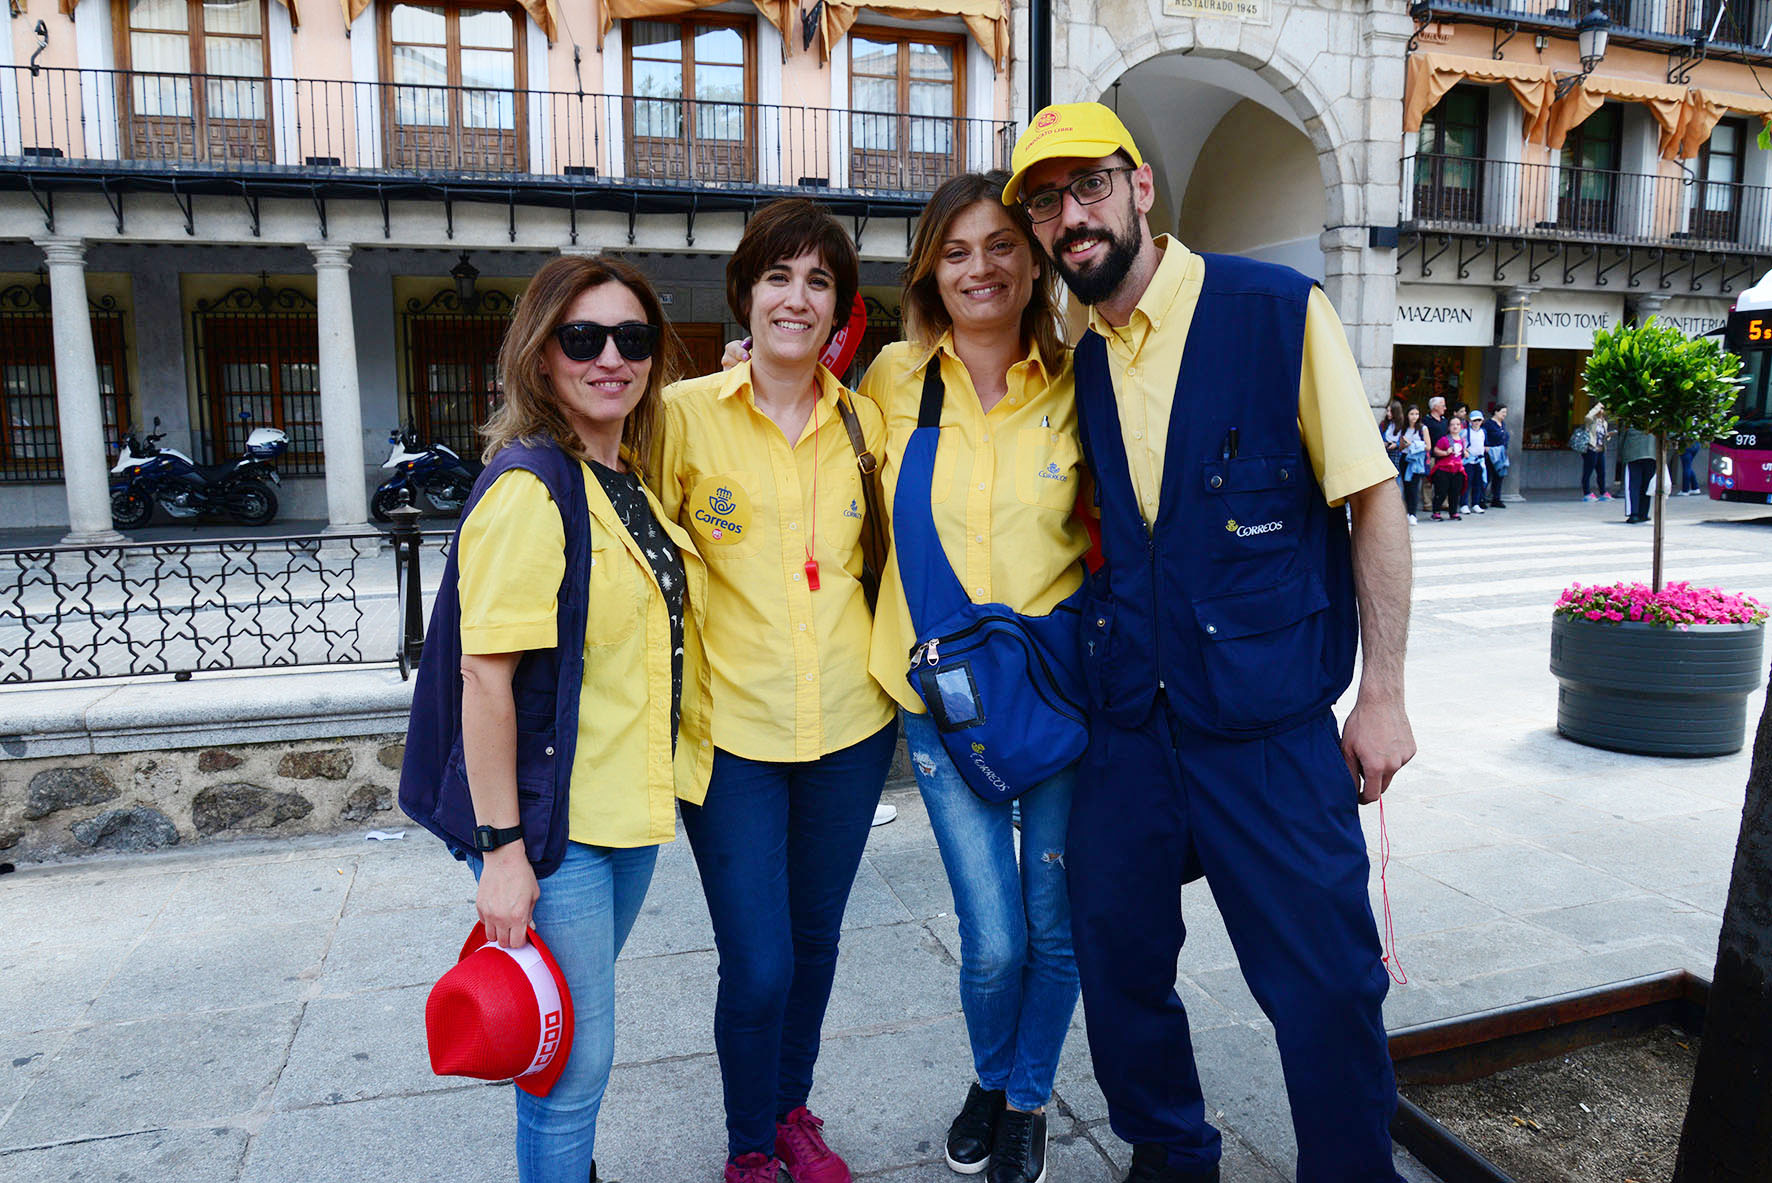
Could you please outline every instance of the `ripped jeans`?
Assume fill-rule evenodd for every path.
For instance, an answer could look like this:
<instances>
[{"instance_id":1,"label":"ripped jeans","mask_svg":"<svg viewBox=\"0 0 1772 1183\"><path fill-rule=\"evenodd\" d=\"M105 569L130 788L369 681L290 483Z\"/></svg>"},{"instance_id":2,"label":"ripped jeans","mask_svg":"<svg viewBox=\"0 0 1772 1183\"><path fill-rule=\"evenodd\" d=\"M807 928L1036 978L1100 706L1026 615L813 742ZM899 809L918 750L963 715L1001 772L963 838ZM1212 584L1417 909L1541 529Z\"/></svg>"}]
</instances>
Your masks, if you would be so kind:
<instances>
[{"instance_id":1,"label":"ripped jeans","mask_svg":"<svg viewBox=\"0 0 1772 1183\"><path fill-rule=\"evenodd\" d=\"M1005 1089L1009 1105L1025 1110L1037 1109L1049 1101L1060 1054L1079 993L1078 973L1072 948L1070 910L1063 856L1075 774L1073 766L1019 797L1022 858L1018 867L1011 803L989 804L970 791L942 747L937 729L928 716L903 711L904 730L911 761L952 890L961 941L960 994L979 1083L986 1089Z\"/></svg>"}]
</instances>

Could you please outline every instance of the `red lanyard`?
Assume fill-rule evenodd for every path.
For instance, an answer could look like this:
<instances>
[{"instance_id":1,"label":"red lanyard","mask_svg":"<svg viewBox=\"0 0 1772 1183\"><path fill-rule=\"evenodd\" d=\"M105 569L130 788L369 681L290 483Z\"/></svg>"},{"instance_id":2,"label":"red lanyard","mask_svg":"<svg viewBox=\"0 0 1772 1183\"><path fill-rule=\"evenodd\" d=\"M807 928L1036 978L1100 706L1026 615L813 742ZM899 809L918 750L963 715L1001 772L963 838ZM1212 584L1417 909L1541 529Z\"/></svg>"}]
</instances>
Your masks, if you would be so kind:
<instances>
[{"instance_id":1,"label":"red lanyard","mask_svg":"<svg viewBox=\"0 0 1772 1183\"><path fill-rule=\"evenodd\" d=\"M809 518L808 540L805 548L806 558L804 566L809 591L820 590L819 565L813 553L816 539L818 460L818 403L816 394L812 410L813 456L814 464L812 483L812 503Z\"/></svg>"}]
</instances>

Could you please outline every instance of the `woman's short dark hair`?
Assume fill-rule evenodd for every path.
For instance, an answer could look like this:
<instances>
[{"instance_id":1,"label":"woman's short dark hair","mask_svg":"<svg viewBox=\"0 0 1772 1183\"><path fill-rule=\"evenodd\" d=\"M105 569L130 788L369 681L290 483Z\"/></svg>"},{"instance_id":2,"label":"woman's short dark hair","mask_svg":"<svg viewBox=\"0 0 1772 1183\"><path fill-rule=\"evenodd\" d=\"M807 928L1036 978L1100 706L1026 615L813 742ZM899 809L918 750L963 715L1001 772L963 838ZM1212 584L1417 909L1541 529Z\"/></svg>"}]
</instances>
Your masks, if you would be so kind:
<instances>
[{"instance_id":1,"label":"woman's short dark hair","mask_svg":"<svg viewBox=\"0 0 1772 1183\"><path fill-rule=\"evenodd\" d=\"M859 285L859 260L855 245L843 227L824 206L803 198L784 198L766 205L752 217L726 266L727 301L738 323L749 330L752 288L770 267L815 251L834 278L836 299L831 334L847 323Z\"/></svg>"}]
</instances>

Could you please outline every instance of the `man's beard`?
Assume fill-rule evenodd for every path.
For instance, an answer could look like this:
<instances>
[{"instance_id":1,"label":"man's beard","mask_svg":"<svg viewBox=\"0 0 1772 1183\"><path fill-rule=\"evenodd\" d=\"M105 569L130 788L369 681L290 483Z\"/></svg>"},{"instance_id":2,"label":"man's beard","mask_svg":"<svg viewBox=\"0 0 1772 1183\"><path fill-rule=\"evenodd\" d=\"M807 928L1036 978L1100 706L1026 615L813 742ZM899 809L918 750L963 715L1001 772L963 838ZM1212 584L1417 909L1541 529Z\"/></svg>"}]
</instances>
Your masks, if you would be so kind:
<instances>
[{"instance_id":1,"label":"man's beard","mask_svg":"<svg viewBox=\"0 0 1772 1183\"><path fill-rule=\"evenodd\" d=\"M1140 233L1134 220L1132 235L1121 236L1104 227L1089 229L1080 228L1067 233L1053 245L1054 266L1075 298L1084 305L1094 305L1113 294L1129 274L1141 246ZM1092 236L1106 239L1107 250L1103 258L1087 270L1074 269L1064 261L1064 252L1069 245Z\"/></svg>"}]
</instances>

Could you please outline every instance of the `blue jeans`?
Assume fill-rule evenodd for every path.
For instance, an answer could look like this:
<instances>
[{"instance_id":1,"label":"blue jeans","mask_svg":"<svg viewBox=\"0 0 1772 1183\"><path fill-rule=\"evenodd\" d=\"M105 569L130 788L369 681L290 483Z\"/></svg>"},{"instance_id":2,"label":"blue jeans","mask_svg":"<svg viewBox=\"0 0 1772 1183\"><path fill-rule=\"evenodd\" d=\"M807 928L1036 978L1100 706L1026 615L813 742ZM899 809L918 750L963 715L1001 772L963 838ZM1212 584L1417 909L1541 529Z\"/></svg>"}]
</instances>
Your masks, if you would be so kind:
<instances>
[{"instance_id":1,"label":"blue jeans","mask_svg":"<svg viewBox=\"0 0 1772 1183\"><path fill-rule=\"evenodd\" d=\"M658 847L605 848L570 841L559 869L539 881L540 893L531 922L559 966L570 991L574 1019L572 1045L564 1071L545 1098L516 1089L518 1178L524 1183L583 1183L589 1176L594 1156L595 1125L614 1059L614 964L632 927L650 885ZM477 880L482 870L482 859L470 853L467 858Z\"/></svg>"},{"instance_id":2,"label":"blue jeans","mask_svg":"<svg viewBox=\"0 0 1772 1183\"><path fill-rule=\"evenodd\" d=\"M1608 491L1608 482L1606 476L1604 450L1582 452L1583 467L1581 481L1582 491L1585 496L1592 492L1602 495ZM1597 488L1590 488L1590 480L1597 482Z\"/></svg>"},{"instance_id":3,"label":"blue jeans","mask_svg":"<svg viewBox=\"0 0 1772 1183\"><path fill-rule=\"evenodd\" d=\"M896 742L896 723L855 744L807 762L758 762L717 749L706 799L701 806L682 804L683 825L696 858L719 952L719 979L713 1031L722 1074L730 1157L774 1150L776 1119L807 1102L820 1043L820 1032L833 981L842 919Z\"/></svg>"},{"instance_id":4,"label":"blue jeans","mask_svg":"<svg viewBox=\"0 0 1772 1183\"><path fill-rule=\"evenodd\" d=\"M1694 443L1689 445L1680 453L1681 473L1681 492L1697 491L1702 486L1694 470L1693 463L1702 445Z\"/></svg>"},{"instance_id":5,"label":"blue jeans","mask_svg":"<svg viewBox=\"0 0 1772 1183\"><path fill-rule=\"evenodd\" d=\"M1466 487L1464 497L1464 505L1468 508L1484 505L1486 498L1486 473L1483 461L1480 459L1473 463L1467 463L1465 467L1466 479Z\"/></svg>"},{"instance_id":6,"label":"blue jeans","mask_svg":"<svg viewBox=\"0 0 1772 1183\"><path fill-rule=\"evenodd\" d=\"M1069 767L1018 798L1022 857L1018 866L1011 803L991 804L969 790L941 743L936 726L927 715L905 712L902 717L911 761L954 896L961 941L960 993L978 1079L983 1088L1006 1090L1008 1104L1021 1110L1036 1110L1049 1101L1058 1061L1079 994L1079 979L1071 941L1070 909L1063 858L1076 769Z\"/></svg>"}]
</instances>

